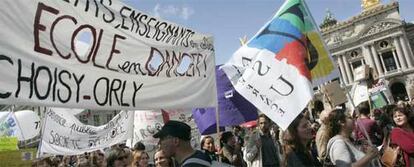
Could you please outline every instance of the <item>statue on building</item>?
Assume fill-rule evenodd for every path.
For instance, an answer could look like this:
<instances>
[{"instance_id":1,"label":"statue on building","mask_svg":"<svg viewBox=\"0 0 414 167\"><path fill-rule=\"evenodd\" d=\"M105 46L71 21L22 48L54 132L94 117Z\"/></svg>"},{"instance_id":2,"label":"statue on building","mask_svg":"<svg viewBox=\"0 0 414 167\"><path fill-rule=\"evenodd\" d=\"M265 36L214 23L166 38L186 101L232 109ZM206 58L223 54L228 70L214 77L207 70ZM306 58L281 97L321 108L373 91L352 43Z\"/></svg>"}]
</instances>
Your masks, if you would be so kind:
<instances>
[{"instance_id":1,"label":"statue on building","mask_svg":"<svg viewBox=\"0 0 414 167\"><path fill-rule=\"evenodd\" d=\"M327 10L326 8L326 15L323 21L320 26L321 29L329 27L334 25L337 24L337 20L335 19L333 15L328 8Z\"/></svg>"},{"instance_id":2,"label":"statue on building","mask_svg":"<svg viewBox=\"0 0 414 167\"><path fill-rule=\"evenodd\" d=\"M380 4L380 0L362 0L362 6L364 10L370 9Z\"/></svg>"}]
</instances>

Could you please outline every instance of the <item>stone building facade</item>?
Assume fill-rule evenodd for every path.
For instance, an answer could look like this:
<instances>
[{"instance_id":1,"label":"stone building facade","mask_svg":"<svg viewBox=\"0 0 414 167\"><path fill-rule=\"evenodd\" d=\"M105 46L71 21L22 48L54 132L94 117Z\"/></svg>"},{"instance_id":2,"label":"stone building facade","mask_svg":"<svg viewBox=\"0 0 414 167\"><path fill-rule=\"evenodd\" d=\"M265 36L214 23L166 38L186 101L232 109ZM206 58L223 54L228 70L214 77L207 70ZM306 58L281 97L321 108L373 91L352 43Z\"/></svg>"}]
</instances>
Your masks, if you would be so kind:
<instances>
[{"instance_id":1,"label":"stone building facade","mask_svg":"<svg viewBox=\"0 0 414 167\"><path fill-rule=\"evenodd\" d=\"M399 13L399 3L395 1L388 4L381 4L378 0L368 8L364 8L361 13L345 21L341 22L336 21L331 14L328 14L321 26L321 33L333 58L340 70L340 74L342 78L342 82L346 85L345 89L349 90L354 82L354 70L363 65L367 65L372 68L378 73L379 77L386 81L386 85L392 94L395 101L402 100L407 101L414 98L414 57L413 53L414 43L414 23L404 22Z\"/></svg>"}]
</instances>

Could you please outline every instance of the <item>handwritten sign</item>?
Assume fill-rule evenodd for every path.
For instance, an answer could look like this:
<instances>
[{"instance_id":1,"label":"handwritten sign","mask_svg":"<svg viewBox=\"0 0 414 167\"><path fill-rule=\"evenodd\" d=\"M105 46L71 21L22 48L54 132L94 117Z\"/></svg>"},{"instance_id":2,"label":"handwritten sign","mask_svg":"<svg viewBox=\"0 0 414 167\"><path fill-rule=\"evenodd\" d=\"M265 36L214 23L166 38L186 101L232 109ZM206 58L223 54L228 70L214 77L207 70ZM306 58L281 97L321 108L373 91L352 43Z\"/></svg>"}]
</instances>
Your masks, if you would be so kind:
<instances>
[{"instance_id":1,"label":"handwritten sign","mask_svg":"<svg viewBox=\"0 0 414 167\"><path fill-rule=\"evenodd\" d=\"M64 112L55 112L52 110L48 110L45 115L46 119L43 131L40 148L40 153L56 154L61 155L74 155L105 148L122 142L131 137L133 129L133 112L122 111L106 124L98 127L83 124L78 120L72 114Z\"/></svg>"},{"instance_id":2,"label":"handwritten sign","mask_svg":"<svg viewBox=\"0 0 414 167\"><path fill-rule=\"evenodd\" d=\"M213 37L198 33L191 29L169 22L165 21L129 7L118 1L107 0L95 1L15 0L5 0L1 6L0 15L1 36L0 43L2 47L0 54L0 103L7 104L37 105L74 108L105 109L128 109L187 108L216 106L215 90Z\"/></svg>"}]
</instances>

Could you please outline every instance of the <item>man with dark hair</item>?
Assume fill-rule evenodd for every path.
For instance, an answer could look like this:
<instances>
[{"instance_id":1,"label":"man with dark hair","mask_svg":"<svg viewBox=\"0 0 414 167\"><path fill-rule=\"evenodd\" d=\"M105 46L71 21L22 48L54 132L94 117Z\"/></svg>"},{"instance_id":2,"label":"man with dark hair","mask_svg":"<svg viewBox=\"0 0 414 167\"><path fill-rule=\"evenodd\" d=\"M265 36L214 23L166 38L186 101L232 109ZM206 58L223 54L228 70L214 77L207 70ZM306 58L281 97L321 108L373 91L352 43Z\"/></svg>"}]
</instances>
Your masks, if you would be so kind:
<instances>
[{"instance_id":1,"label":"man with dark hair","mask_svg":"<svg viewBox=\"0 0 414 167\"><path fill-rule=\"evenodd\" d=\"M249 138L249 142L247 143L246 150L246 159L248 162L249 166L256 167L271 167L280 166L280 150L281 148L276 136L275 135L271 135L270 130L271 124L272 126L272 122L265 114L260 114L258 118L257 123L259 127L259 130L252 133L252 134Z\"/></svg>"},{"instance_id":2,"label":"man with dark hair","mask_svg":"<svg viewBox=\"0 0 414 167\"><path fill-rule=\"evenodd\" d=\"M243 129L240 126L236 125L238 126L233 126L233 133L236 138L236 145L237 143L240 147L244 147L244 139L243 135L244 135Z\"/></svg>"},{"instance_id":3,"label":"man with dark hair","mask_svg":"<svg viewBox=\"0 0 414 167\"><path fill-rule=\"evenodd\" d=\"M160 149L164 152L166 157L173 157L177 160L181 167L207 167L211 166L211 159L201 151L193 149L190 142L191 138L191 127L184 123L177 121L170 120L161 129L160 131L156 133L153 137L155 138L159 138L159 143Z\"/></svg>"},{"instance_id":4,"label":"man with dark hair","mask_svg":"<svg viewBox=\"0 0 414 167\"><path fill-rule=\"evenodd\" d=\"M140 141L136 143L133 148L134 151L145 151L146 148L144 144Z\"/></svg>"},{"instance_id":5,"label":"man with dark hair","mask_svg":"<svg viewBox=\"0 0 414 167\"><path fill-rule=\"evenodd\" d=\"M382 136L383 136L381 128L380 128L375 120L370 119L370 111L369 104L367 103L363 103L358 106L359 115L357 120L356 121L356 126L354 130L355 137L357 145L362 146L367 145L367 139L368 139L365 133L363 128L365 128L366 132L367 132L370 139L374 145L378 146L382 144Z\"/></svg>"}]
</instances>

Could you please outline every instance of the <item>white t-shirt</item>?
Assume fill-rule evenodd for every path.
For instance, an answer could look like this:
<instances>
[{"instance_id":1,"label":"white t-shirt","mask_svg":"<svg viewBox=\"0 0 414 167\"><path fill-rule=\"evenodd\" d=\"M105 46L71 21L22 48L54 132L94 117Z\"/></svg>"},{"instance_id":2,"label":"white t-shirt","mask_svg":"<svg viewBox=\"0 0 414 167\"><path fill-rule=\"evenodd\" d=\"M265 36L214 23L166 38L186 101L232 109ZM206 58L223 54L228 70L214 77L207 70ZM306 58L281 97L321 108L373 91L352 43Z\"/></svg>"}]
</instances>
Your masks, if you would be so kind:
<instances>
[{"instance_id":1,"label":"white t-shirt","mask_svg":"<svg viewBox=\"0 0 414 167\"><path fill-rule=\"evenodd\" d=\"M337 135L332 138L329 141L327 146L327 150L329 150L329 157L333 164L337 166L338 167L349 167L355 162L361 159L365 156L365 154L359 150L351 143L350 144L348 140L344 140L343 136Z\"/></svg>"}]
</instances>

